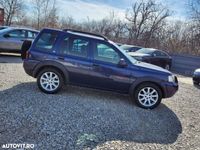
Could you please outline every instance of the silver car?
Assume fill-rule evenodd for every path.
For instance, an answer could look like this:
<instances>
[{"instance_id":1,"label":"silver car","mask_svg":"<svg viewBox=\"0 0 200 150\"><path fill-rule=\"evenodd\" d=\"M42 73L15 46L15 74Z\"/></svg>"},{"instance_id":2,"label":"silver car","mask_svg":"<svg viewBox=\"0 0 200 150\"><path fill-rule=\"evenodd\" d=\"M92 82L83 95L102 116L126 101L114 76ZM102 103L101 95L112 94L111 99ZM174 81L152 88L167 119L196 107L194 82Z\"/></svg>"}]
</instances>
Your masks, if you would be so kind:
<instances>
[{"instance_id":1,"label":"silver car","mask_svg":"<svg viewBox=\"0 0 200 150\"><path fill-rule=\"evenodd\" d=\"M21 28L10 27L0 30L0 52L15 52L20 53L21 47L23 43L23 41L28 40L32 40L36 37L39 32L39 31L31 29L25 28Z\"/></svg>"}]
</instances>

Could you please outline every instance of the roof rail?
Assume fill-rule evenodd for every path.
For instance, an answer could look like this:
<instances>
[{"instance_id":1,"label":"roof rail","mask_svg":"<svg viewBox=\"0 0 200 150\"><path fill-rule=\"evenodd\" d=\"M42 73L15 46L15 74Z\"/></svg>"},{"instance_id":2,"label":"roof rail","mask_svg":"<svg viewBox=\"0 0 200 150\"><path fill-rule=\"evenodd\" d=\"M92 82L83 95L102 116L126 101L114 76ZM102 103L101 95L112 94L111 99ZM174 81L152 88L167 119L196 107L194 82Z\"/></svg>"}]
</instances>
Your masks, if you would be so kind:
<instances>
[{"instance_id":1,"label":"roof rail","mask_svg":"<svg viewBox=\"0 0 200 150\"><path fill-rule=\"evenodd\" d=\"M105 36L98 34L87 32L77 30L69 29L64 29L62 30L66 32L70 31L71 32L85 34L90 35L102 38L106 41L108 41L108 40Z\"/></svg>"}]
</instances>

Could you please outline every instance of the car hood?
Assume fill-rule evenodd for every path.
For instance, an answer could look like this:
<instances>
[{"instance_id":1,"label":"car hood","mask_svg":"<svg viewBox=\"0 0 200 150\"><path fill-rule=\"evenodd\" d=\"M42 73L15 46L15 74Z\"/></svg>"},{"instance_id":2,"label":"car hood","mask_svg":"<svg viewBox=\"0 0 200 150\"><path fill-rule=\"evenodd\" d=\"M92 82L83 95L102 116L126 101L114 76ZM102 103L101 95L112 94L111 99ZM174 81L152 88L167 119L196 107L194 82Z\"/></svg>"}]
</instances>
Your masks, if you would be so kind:
<instances>
[{"instance_id":1,"label":"car hood","mask_svg":"<svg viewBox=\"0 0 200 150\"><path fill-rule=\"evenodd\" d=\"M133 57L139 57L150 56L150 54L147 54L135 52L129 52L128 54Z\"/></svg>"},{"instance_id":2,"label":"car hood","mask_svg":"<svg viewBox=\"0 0 200 150\"><path fill-rule=\"evenodd\" d=\"M135 63L135 65L141 68L141 67L152 71L157 71L169 74L173 74L171 72L165 69L158 66L143 62L137 61L139 62Z\"/></svg>"}]
</instances>

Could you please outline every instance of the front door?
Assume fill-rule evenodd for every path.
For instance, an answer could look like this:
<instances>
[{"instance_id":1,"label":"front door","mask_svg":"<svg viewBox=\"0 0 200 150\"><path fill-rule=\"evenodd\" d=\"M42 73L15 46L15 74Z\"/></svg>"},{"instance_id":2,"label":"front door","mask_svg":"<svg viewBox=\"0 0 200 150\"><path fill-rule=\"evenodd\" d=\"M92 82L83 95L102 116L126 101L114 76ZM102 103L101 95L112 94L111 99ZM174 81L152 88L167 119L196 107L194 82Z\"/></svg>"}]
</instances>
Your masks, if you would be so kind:
<instances>
[{"instance_id":1,"label":"front door","mask_svg":"<svg viewBox=\"0 0 200 150\"><path fill-rule=\"evenodd\" d=\"M95 43L95 45L93 49L93 58L90 73L91 78L90 79L90 84L95 87L104 89L117 91L122 92L127 92L130 86L130 81L131 73L128 68L128 66L123 68L118 66L118 64L119 60L123 57L117 49L111 45L106 43L106 42L101 41L103 42L99 42Z\"/></svg>"}]
</instances>

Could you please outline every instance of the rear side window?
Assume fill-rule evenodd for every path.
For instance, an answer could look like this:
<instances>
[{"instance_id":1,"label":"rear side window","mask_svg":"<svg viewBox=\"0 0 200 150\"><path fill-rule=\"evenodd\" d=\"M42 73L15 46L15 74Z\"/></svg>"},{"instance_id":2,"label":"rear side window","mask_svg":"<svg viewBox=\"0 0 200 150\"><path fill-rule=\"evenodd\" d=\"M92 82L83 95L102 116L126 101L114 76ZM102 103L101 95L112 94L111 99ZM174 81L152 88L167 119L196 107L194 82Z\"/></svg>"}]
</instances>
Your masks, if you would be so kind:
<instances>
[{"instance_id":1,"label":"rear side window","mask_svg":"<svg viewBox=\"0 0 200 150\"><path fill-rule=\"evenodd\" d=\"M52 49L54 45L57 38L57 33L42 33L39 38L36 44L36 48L43 51L48 51L46 52L51 51L52 51Z\"/></svg>"},{"instance_id":2,"label":"rear side window","mask_svg":"<svg viewBox=\"0 0 200 150\"><path fill-rule=\"evenodd\" d=\"M64 55L68 55L82 57L87 57L88 52L89 48L89 42L88 40L84 40L80 38L74 38L64 37L60 45L60 53Z\"/></svg>"}]
</instances>

